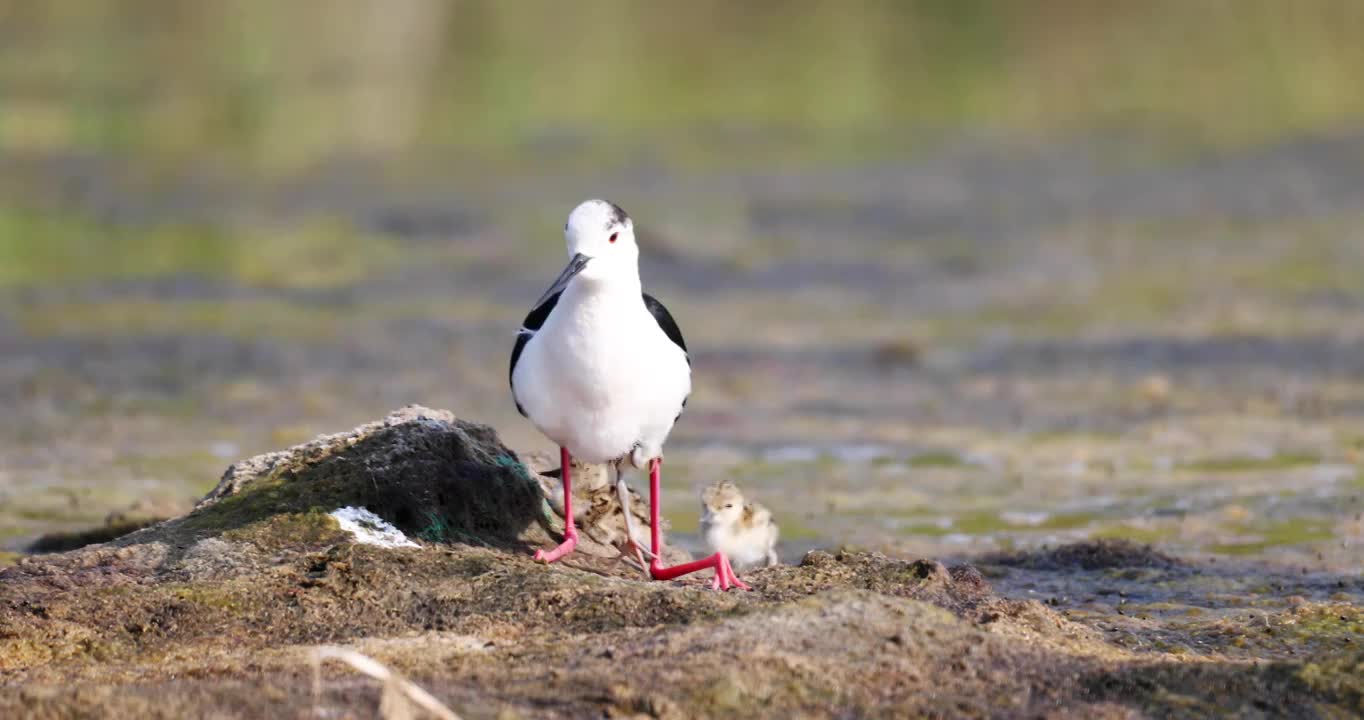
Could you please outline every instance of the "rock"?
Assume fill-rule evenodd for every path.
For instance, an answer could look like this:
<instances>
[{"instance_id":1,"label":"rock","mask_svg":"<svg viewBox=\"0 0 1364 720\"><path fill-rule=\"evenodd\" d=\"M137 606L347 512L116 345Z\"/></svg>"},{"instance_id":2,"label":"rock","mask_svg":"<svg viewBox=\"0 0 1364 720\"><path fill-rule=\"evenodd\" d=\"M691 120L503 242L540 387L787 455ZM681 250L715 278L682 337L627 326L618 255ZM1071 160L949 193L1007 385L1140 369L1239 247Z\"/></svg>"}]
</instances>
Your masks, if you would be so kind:
<instances>
[{"instance_id":1,"label":"rock","mask_svg":"<svg viewBox=\"0 0 1364 720\"><path fill-rule=\"evenodd\" d=\"M197 506L189 518L246 515L255 519L283 511L330 510L345 506L364 507L389 521L409 535L435 541L462 539L483 543L536 542L544 539L545 514L539 487L514 452L502 445L492 427L460 420L447 411L410 406L348 432L323 436L286 450L264 454L230 465L217 486Z\"/></svg>"},{"instance_id":2,"label":"rock","mask_svg":"<svg viewBox=\"0 0 1364 720\"><path fill-rule=\"evenodd\" d=\"M411 406L347 432L322 436L286 450L264 454L230 465L218 484L180 524L187 528L204 529L207 534L242 527L272 515L332 510L348 506L368 509L409 536L430 542L460 542L528 551L535 546L549 546L558 540L538 482L514 452L504 446L491 427L458 419L447 411ZM614 549L588 546L582 550L589 555L616 556Z\"/></svg>"},{"instance_id":3,"label":"rock","mask_svg":"<svg viewBox=\"0 0 1364 720\"><path fill-rule=\"evenodd\" d=\"M335 523L305 516L309 513L326 513L344 507L363 508L390 522L409 537L436 543L458 542L530 552L537 547L552 547L561 538L562 524L547 508L543 489L559 487L558 470L536 455L529 459L536 473L500 441L491 427L458 419L447 411L409 405L380 420L340 433L325 435L288 449L255 456L229 465L217 486L186 515L128 535L155 522L160 508L133 508L137 522L124 522L126 513L112 514L121 524L41 539L34 551L54 552L101 542L144 543L158 539L183 549L207 538L231 534L270 547L314 543L335 530ZM585 531L571 562L605 571L621 557L620 509L605 468L579 467L579 473ZM665 557L670 563L689 560L687 553L667 547ZM647 520L646 504L635 494L634 515Z\"/></svg>"}]
</instances>

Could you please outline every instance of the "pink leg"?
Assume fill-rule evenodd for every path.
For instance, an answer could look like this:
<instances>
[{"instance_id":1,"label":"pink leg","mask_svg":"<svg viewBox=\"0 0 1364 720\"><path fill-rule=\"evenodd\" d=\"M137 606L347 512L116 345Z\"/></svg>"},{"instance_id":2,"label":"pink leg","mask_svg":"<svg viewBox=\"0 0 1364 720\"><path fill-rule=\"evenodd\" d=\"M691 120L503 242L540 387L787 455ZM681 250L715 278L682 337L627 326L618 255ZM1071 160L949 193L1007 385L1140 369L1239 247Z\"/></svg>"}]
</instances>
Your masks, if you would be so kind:
<instances>
[{"instance_id":1,"label":"pink leg","mask_svg":"<svg viewBox=\"0 0 1364 720\"><path fill-rule=\"evenodd\" d=\"M552 563L571 553L578 543L578 534L575 527L574 517L572 508L570 466L571 457L567 449L561 446L561 477L563 486L565 523L564 540L561 544L551 551L537 550L534 556L534 560Z\"/></svg>"},{"instance_id":2,"label":"pink leg","mask_svg":"<svg viewBox=\"0 0 1364 720\"><path fill-rule=\"evenodd\" d=\"M711 588L717 590L727 589L728 585L732 585L745 590L751 590L751 587L738 578L726 556L722 554L717 553L716 557L719 557L721 561L721 567L717 567L715 575L711 582ZM722 580L722 571L727 580Z\"/></svg>"},{"instance_id":3,"label":"pink leg","mask_svg":"<svg viewBox=\"0 0 1364 720\"><path fill-rule=\"evenodd\" d=\"M735 576L727 558L720 552L706 558L665 568L661 563L662 549L661 545L660 502L661 495L660 478L660 459L654 458L650 464L650 501L651 547L653 558L649 566L650 575L656 580L669 580L708 568L714 570L715 577L711 584L713 589L724 590L736 587L746 590L752 590L749 586L741 581Z\"/></svg>"}]
</instances>

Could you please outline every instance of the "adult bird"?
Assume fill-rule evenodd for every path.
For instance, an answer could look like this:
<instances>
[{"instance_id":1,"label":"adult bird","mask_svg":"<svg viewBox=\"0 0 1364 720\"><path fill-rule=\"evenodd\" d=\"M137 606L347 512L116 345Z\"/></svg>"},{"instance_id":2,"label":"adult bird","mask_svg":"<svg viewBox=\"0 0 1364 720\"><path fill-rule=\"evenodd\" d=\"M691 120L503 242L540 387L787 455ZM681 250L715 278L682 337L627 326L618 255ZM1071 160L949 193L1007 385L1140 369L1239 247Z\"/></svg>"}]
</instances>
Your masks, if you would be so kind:
<instances>
[{"instance_id":1,"label":"adult bird","mask_svg":"<svg viewBox=\"0 0 1364 720\"><path fill-rule=\"evenodd\" d=\"M690 362L683 337L674 319L662 304L642 290L633 222L623 209L610 202L594 199L581 203L570 214L564 229L569 263L524 319L511 354L509 378L517 409L560 448L565 527L563 542L552 551L537 550L535 559L553 563L573 551L578 541L572 507L570 460L574 456L589 463L612 464L616 470L616 486L624 506L629 502L621 475L623 464L650 469L651 552L647 570L654 580L667 580L708 568L714 569L713 589L750 588L736 577L725 554L665 568L661 563L660 470L663 446L691 391ZM640 557L632 528L629 543Z\"/></svg>"}]
</instances>

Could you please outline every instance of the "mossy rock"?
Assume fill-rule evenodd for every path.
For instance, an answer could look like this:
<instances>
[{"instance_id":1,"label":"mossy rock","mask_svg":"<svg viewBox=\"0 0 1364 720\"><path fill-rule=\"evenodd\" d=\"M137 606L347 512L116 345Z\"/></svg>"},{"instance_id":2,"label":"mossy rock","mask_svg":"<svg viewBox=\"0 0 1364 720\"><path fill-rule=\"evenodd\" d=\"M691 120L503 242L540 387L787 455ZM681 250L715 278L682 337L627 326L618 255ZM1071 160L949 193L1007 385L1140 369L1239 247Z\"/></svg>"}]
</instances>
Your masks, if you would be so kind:
<instances>
[{"instance_id":1,"label":"mossy rock","mask_svg":"<svg viewBox=\"0 0 1364 720\"><path fill-rule=\"evenodd\" d=\"M318 518L309 516L347 506L365 507L411 536L435 542L460 542L506 548L539 545L552 540L541 489L515 453L503 445L492 427L455 418L450 412L410 405L382 419L343 433L322 436L286 450L264 454L232 464L217 485L189 515L120 539L120 544L146 542L146 534L167 535L181 544L229 532L240 539L262 539L275 545L297 529L301 541L318 540Z\"/></svg>"}]
</instances>

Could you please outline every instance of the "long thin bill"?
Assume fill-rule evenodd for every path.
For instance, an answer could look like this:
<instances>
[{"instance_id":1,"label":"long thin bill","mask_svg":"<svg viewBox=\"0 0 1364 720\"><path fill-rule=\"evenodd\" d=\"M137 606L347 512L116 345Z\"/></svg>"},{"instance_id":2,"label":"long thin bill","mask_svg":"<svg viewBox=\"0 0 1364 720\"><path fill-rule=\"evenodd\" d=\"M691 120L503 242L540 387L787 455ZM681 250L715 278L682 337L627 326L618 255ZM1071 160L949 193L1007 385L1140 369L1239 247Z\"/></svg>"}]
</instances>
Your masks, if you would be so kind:
<instances>
[{"instance_id":1,"label":"long thin bill","mask_svg":"<svg viewBox=\"0 0 1364 720\"><path fill-rule=\"evenodd\" d=\"M549 298L557 293L562 292L571 280L585 268L591 258L581 253L574 255L561 273L553 283L537 301L534 306L538 307Z\"/></svg>"}]
</instances>

